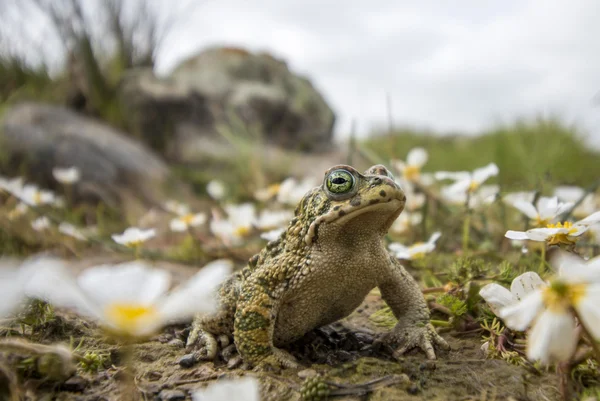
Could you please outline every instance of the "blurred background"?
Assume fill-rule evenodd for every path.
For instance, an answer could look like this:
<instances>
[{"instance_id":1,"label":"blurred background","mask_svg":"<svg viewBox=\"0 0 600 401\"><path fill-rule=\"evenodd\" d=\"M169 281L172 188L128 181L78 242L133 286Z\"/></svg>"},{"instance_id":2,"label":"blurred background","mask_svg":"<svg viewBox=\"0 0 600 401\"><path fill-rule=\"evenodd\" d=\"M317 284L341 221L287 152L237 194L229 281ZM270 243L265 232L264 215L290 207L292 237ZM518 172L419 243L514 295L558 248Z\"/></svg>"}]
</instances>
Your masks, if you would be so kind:
<instances>
[{"instance_id":1,"label":"blurred background","mask_svg":"<svg viewBox=\"0 0 600 401\"><path fill-rule=\"evenodd\" d=\"M56 187L50 171L55 167L78 166L83 176L71 195L80 200L100 201L117 209L125 205L135 215L172 197L190 199L205 193L206 184L215 177L227 183L232 199L247 200L256 190L289 176L319 178L333 163L351 163L360 168L404 158L411 147L424 146L430 155L425 171L473 169L494 161L501 168L497 181L503 189L544 191L545 185L566 184L586 187L598 181L600 137L600 57L597 52L599 2L592 0L465 1L459 7L453 1L344 1L262 1L75 0L1 0L0 5L0 173L9 176L22 175L44 187Z\"/></svg>"}]
</instances>

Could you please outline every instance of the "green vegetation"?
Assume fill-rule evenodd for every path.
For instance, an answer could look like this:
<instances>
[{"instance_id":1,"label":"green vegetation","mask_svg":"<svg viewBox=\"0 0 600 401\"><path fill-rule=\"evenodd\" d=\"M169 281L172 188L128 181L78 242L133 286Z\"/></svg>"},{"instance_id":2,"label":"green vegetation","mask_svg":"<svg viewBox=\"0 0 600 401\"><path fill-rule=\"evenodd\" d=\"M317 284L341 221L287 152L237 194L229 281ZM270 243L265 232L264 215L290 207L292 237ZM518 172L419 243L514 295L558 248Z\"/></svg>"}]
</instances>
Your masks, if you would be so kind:
<instances>
[{"instance_id":1,"label":"green vegetation","mask_svg":"<svg viewBox=\"0 0 600 401\"><path fill-rule=\"evenodd\" d=\"M391 159L403 159L409 150L418 146L426 148L429 154L429 160L424 168L424 172L472 170L492 162L496 163L500 170L498 182L504 190L530 190L534 188L544 191L554 185L576 185L587 187L597 182L600 165L600 153L591 149L586 145L584 136L574 127L569 127L555 118L545 119L540 118L534 121L519 121L509 125L499 126L474 137L466 136L439 136L427 131L402 130L384 135L376 135L360 144L380 156L382 161L387 162Z\"/></svg>"}]
</instances>

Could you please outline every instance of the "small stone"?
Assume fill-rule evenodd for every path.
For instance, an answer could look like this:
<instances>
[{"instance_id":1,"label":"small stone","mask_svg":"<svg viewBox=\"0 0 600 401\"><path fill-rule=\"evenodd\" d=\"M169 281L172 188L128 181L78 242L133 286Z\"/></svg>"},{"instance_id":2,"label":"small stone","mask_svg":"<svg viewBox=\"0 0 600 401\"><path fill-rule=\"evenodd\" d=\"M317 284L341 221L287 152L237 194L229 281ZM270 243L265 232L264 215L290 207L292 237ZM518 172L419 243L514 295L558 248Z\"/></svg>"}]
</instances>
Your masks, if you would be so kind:
<instances>
[{"instance_id":1,"label":"small stone","mask_svg":"<svg viewBox=\"0 0 600 401\"><path fill-rule=\"evenodd\" d=\"M407 392L412 395L416 395L419 391L419 388L417 384L416 383L412 383L407 389Z\"/></svg>"},{"instance_id":2,"label":"small stone","mask_svg":"<svg viewBox=\"0 0 600 401\"><path fill-rule=\"evenodd\" d=\"M198 361L196 356L194 353L190 353L183 356L179 361L179 365L183 368L189 368L195 365Z\"/></svg>"},{"instance_id":3,"label":"small stone","mask_svg":"<svg viewBox=\"0 0 600 401\"><path fill-rule=\"evenodd\" d=\"M88 385L88 380L79 376L73 376L67 380L63 383L62 387L65 391L72 392L83 392Z\"/></svg>"},{"instance_id":4,"label":"small stone","mask_svg":"<svg viewBox=\"0 0 600 401\"><path fill-rule=\"evenodd\" d=\"M319 374L313 369L306 369L299 371L297 374L299 378L304 379L317 376Z\"/></svg>"},{"instance_id":5,"label":"small stone","mask_svg":"<svg viewBox=\"0 0 600 401\"><path fill-rule=\"evenodd\" d=\"M434 361L427 361L425 362L424 362L419 365L419 369L420 371L424 371L427 370L432 371L436 369L436 365Z\"/></svg>"},{"instance_id":6,"label":"small stone","mask_svg":"<svg viewBox=\"0 0 600 401\"><path fill-rule=\"evenodd\" d=\"M166 390L162 390L158 395L158 398L162 401L184 401L186 398L186 394L184 391L178 390L170 390L164 389Z\"/></svg>"},{"instance_id":7,"label":"small stone","mask_svg":"<svg viewBox=\"0 0 600 401\"><path fill-rule=\"evenodd\" d=\"M182 348L186 345L185 344L182 340L178 339L173 339L167 343L169 344L167 345L177 348Z\"/></svg>"}]
</instances>

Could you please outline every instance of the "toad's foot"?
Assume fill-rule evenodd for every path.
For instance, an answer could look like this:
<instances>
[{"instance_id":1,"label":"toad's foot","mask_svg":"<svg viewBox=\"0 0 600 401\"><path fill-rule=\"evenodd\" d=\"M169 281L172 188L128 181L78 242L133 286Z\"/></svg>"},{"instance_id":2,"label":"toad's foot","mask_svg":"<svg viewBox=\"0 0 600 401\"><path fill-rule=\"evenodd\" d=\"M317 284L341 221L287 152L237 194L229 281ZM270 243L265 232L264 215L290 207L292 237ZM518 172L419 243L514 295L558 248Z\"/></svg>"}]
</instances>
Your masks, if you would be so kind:
<instances>
[{"instance_id":1,"label":"toad's foot","mask_svg":"<svg viewBox=\"0 0 600 401\"><path fill-rule=\"evenodd\" d=\"M414 323L411 325L405 326L399 323L393 330L382 337L379 341L391 344L399 344L399 346L393 353L394 358L399 359L404 354L411 349L417 347L423 350L426 354L428 359L436 359L434 345L438 348L446 350L450 348L446 341L438 334L433 326L429 323Z\"/></svg>"},{"instance_id":2,"label":"toad's foot","mask_svg":"<svg viewBox=\"0 0 600 401\"><path fill-rule=\"evenodd\" d=\"M198 329L194 327L187 340L186 347L189 350L195 350L199 360L215 360L219 347L219 343L223 349L229 345L229 338L225 335L223 335L216 337L212 334L202 329Z\"/></svg>"},{"instance_id":3,"label":"toad's foot","mask_svg":"<svg viewBox=\"0 0 600 401\"><path fill-rule=\"evenodd\" d=\"M277 348L273 348L271 353L263 358L258 362L254 364L254 371L268 371L282 369L295 369L300 367L300 365L296 359L292 355L286 351Z\"/></svg>"}]
</instances>

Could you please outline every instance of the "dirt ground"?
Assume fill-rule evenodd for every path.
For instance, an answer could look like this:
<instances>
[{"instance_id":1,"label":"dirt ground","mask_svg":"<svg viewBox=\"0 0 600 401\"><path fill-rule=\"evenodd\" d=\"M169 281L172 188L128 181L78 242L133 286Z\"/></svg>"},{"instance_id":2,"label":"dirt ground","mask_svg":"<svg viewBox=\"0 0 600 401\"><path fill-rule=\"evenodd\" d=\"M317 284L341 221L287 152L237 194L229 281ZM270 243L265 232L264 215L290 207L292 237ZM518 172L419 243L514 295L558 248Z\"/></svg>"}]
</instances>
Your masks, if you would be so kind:
<instances>
[{"instance_id":1,"label":"dirt ground","mask_svg":"<svg viewBox=\"0 0 600 401\"><path fill-rule=\"evenodd\" d=\"M514 366L502 360L486 359L480 349L481 341L480 333L463 336L443 335L451 346L451 351L438 351L438 360L427 362L423 353L413 350L400 361L392 360L389 351L372 345L375 336L388 330L375 326L368 317L384 305L375 290L354 313L342 322L313 331L287 348L305 365L300 369L257 373L228 368L226 361L202 362L183 368L180 363L186 354L184 346L187 330L185 325L169 327L149 341L134 345L132 358L135 371L135 385L145 400L162 400L166 401L189 400L193 391L220 379L254 374L261 381L262 400L302 400L300 391L306 378L318 374L322 381L335 384L350 394L328 398L345 400L559 400L556 376L551 373L538 374L525 368ZM93 324L81 320L73 314L59 311L56 319L27 339L43 343L81 344L78 352L93 351L107 353L109 363L97 373L80 372L61 384L41 382L34 377L20 379L19 386L23 399L40 400L107 401L128 399L121 394L123 379L122 357L117 351L117 346L103 340L97 327ZM160 262L160 266L172 270L176 282L184 280L196 271L191 267ZM104 258L94 258L72 264L74 271L100 263L115 262ZM372 384L367 392L353 386L367 383L378 379L384 380Z\"/></svg>"}]
</instances>

